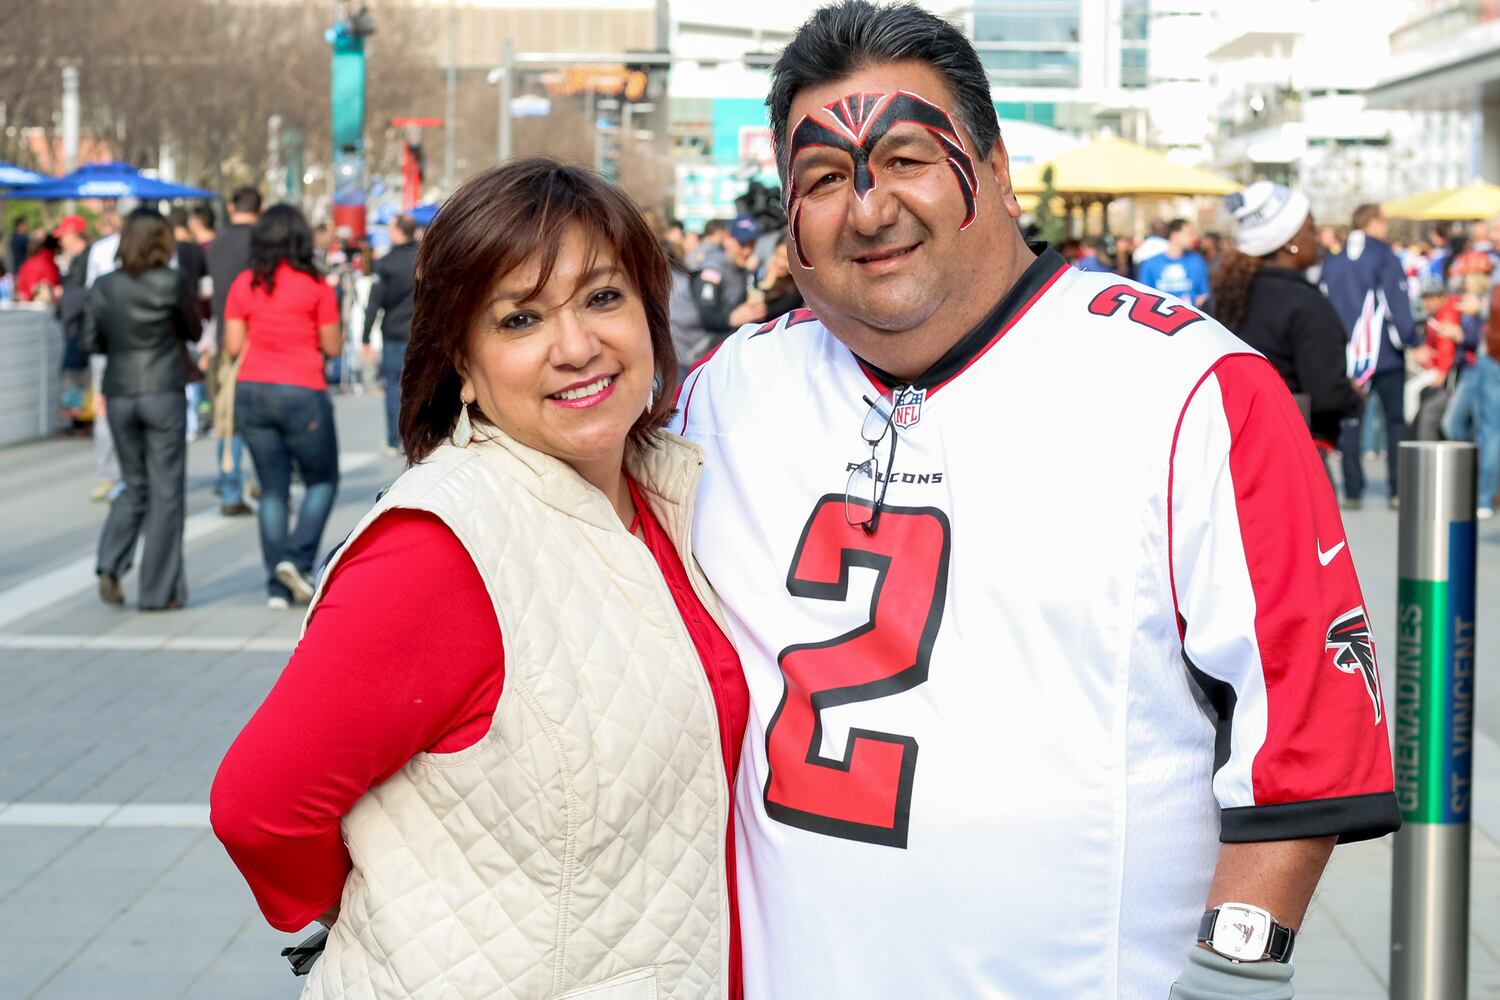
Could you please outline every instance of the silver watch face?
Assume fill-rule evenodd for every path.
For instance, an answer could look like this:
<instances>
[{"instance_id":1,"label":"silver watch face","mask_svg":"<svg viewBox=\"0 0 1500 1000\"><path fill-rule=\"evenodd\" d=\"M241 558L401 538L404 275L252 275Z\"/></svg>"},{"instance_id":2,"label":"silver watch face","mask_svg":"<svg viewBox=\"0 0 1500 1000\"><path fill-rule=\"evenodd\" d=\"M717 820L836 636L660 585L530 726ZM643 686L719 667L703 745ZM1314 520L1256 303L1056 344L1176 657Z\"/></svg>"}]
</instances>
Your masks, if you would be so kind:
<instances>
[{"instance_id":1,"label":"silver watch face","mask_svg":"<svg viewBox=\"0 0 1500 1000\"><path fill-rule=\"evenodd\" d=\"M1243 904L1223 904L1219 908L1210 945L1215 952L1236 961L1256 961L1265 957L1269 939L1271 920L1270 914L1261 909Z\"/></svg>"}]
</instances>

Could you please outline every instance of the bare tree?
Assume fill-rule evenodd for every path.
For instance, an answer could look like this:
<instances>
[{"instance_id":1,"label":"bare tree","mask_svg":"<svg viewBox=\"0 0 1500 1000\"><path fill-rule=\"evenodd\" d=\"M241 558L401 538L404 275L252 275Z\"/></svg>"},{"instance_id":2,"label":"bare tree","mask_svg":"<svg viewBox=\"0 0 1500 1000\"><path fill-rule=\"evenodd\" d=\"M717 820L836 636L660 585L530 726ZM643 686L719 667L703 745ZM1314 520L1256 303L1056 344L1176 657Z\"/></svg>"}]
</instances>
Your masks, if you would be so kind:
<instances>
[{"instance_id":1,"label":"bare tree","mask_svg":"<svg viewBox=\"0 0 1500 1000\"><path fill-rule=\"evenodd\" d=\"M108 141L118 158L140 167L156 166L164 143L174 151L179 179L221 191L237 183L258 182L266 172L267 123L273 114L302 135L308 162L325 162L330 158L329 115L330 53L322 34L329 24L326 5L179 0L163 3L134 0L32 0L7 12L4 32L0 32L0 94L5 94L7 130L0 134L0 157L26 162L21 129L42 128L55 135L60 128L61 68L69 63L79 69L83 132ZM417 23L418 12L395 0L375 0L377 34L368 41L367 131L372 162L380 162L388 119L395 114L431 114L442 106L441 80Z\"/></svg>"}]
</instances>

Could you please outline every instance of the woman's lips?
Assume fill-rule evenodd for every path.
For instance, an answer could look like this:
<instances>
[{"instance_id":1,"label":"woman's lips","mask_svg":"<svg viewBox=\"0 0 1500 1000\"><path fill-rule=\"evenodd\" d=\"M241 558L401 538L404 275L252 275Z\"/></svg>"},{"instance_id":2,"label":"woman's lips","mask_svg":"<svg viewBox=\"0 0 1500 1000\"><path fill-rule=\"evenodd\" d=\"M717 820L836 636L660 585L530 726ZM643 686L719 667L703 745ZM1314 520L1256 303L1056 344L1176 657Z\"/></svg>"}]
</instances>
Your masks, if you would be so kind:
<instances>
[{"instance_id":1,"label":"woman's lips","mask_svg":"<svg viewBox=\"0 0 1500 1000\"><path fill-rule=\"evenodd\" d=\"M600 404L612 395L618 380L618 375L604 375L585 383L578 383L547 397L549 401L566 408L573 409L589 408Z\"/></svg>"}]
</instances>

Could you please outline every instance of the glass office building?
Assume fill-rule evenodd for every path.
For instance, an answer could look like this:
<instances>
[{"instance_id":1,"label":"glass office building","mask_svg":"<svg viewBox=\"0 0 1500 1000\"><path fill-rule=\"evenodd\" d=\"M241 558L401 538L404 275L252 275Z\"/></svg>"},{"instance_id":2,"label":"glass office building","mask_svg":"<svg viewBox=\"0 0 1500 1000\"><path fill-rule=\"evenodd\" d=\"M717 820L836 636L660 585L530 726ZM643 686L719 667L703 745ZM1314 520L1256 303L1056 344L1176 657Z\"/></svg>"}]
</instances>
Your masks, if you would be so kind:
<instances>
[{"instance_id":1,"label":"glass office building","mask_svg":"<svg viewBox=\"0 0 1500 1000\"><path fill-rule=\"evenodd\" d=\"M1139 103L1129 92L1143 90L1149 83L1150 57L1151 0L980 0L947 13L971 35L990 77L997 108L1003 118L1025 120L1081 134L1107 127L1129 132L1132 106Z\"/></svg>"}]
</instances>

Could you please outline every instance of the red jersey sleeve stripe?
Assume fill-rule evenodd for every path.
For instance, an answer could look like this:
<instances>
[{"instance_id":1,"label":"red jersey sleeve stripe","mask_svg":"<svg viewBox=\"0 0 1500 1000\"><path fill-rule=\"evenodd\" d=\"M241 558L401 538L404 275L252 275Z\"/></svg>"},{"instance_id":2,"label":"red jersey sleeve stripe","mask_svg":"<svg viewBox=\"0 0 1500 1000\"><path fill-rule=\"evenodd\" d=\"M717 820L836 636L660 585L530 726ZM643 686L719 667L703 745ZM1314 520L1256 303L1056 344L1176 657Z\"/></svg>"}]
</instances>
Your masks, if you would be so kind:
<instances>
[{"instance_id":1,"label":"red jersey sleeve stripe","mask_svg":"<svg viewBox=\"0 0 1500 1000\"><path fill-rule=\"evenodd\" d=\"M1300 412L1274 369L1262 357L1228 358L1213 372L1230 440L1228 463L1240 544L1254 602L1254 636L1263 679L1265 738L1252 766L1254 805L1265 806L1391 793L1393 784L1385 717L1361 591L1332 488ZM1336 664L1330 631L1356 611L1364 625L1362 638L1369 651L1367 666L1350 671Z\"/></svg>"}]
</instances>

